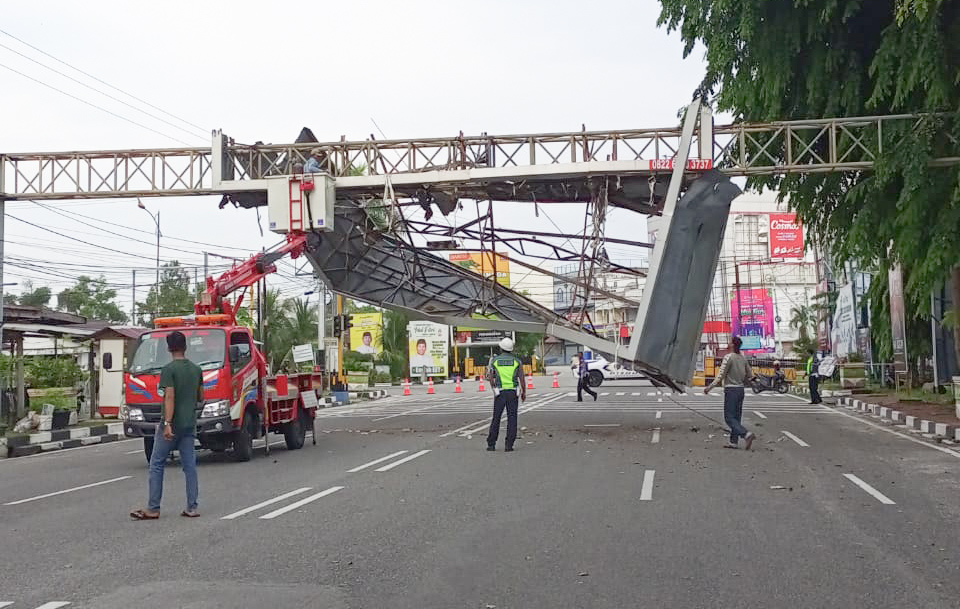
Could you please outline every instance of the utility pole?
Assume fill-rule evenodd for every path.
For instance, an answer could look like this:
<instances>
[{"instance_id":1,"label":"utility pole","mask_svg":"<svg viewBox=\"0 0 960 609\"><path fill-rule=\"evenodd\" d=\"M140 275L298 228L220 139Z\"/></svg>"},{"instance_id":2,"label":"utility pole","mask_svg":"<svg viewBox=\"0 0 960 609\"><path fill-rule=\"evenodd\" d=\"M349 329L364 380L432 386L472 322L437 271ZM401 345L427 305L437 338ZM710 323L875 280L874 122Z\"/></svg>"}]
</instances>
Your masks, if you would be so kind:
<instances>
[{"instance_id":1,"label":"utility pole","mask_svg":"<svg viewBox=\"0 0 960 609\"><path fill-rule=\"evenodd\" d=\"M206 280L209 275L208 268L209 267L208 262L208 252L204 251L203 253L204 257L204 264L203 268L204 274L204 285L206 282Z\"/></svg>"},{"instance_id":2,"label":"utility pole","mask_svg":"<svg viewBox=\"0 0 960 609\"><path fill-rule=\"evenodd\" d=\"M338 338L338 350L337 373L338 381L342 382L341 378L343 374L343 363L344 359L343 346L344 341L343 338L343 332L340 332L340 336ZM343 297L339 293L337 296L337 314L342 320L343 312Z\"/></svg>"},{"instance_id":3,"label":"utility pole","mask_svg":"<svg viewBox=\"0 0 960 609\"><path fill-rule=\"evenodd\" d=\"M4 299L3 278L5 233L4 230L5 208L5 201L0 195L0 354L2 354L3 350ZM0 193L2 193L3 172L0 168Z\"/></svg>"},{"instance_id":4,"label":"utility pole","mask_svg":"<svg viewBox=\"0 0 960 609\"><path fill-rule=\"evenodd\" d=\"M131 317L131 321L135 326L136 324L136 271L135 268L132 272L132 296Z\"/></svg>"}]
</instances>

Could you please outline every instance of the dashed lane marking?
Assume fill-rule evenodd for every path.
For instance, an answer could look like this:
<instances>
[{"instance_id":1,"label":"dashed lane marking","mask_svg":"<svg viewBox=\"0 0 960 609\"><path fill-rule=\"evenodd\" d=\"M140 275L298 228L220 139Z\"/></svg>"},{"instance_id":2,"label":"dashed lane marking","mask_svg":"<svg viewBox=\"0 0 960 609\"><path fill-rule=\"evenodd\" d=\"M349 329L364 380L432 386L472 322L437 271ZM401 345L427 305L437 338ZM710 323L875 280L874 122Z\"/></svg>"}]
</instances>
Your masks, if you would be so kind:
<instances>
[{"instance_id":1,"label":"dashed lane marking","mask_svg":"<svg viewBox=\"0 0 960 609\"><path fill-rule=\"evenodd\" d=\"M759 411L753 411L755 415L762 419L767 419L768 417L761 412Z\"/></svg>"},{"instance_id":2,"label":"dashed lane marking","mask_svg":"<svg viewBox=\"0 0 960 609\"><path fill-rule=\"evenodd\" d=\"M392 453L392 454L382 457L352 469L347 470L347 473L355 473L363 470L367 468L407 453L409 451L403 450Z\"/></svg>"},{"instance_id":3,"label":"dashed lane marking","mask_svg":"<svg viewBox=\"0 0 960 609\"><path fill-rule=\"evenodd\" d=\"M655 472L655 470L645 470L641 486L640 501L648 501L652 500L652 495Z\"/></svg>"},{"instance_id":4,"label":"dashed lane marking","mask_svg":"<svg viewBox=\"0 0 960 609\"><path fill-rule=\"evenodd\" d=\"M220 518L226 520L231 520L265 507L282 501L289 498L303 493L312 489L309 487L303 487L289 492L249 507Z\"/></svg>"},{"instance_id":5,"label":"dashed lane marking","mask_svg":"<svg viewBox=\"0 0 960 609\"><path fill-rule=\"evenodd\" d=\"M895 502L885 495L855 475L853 474L843 474L843 476L882 503L886 505L895 505Z\"/></svg>"},{"instance_id":6,"label":"dashed lane marking","mask_svg":"<svg viewBox=\"0 0 960 609\"><path fill-rule=\"evenodd\" d=\"M47 498L73 492L86 489L100 486L132 478L132 476L123 476L115 478L72 488L45 494L38 496L6 503L3 504L6 506L10 506L22 504Z\"/></svg>"},{"instance_id":7,"label":"dashed lane marking","mask_svg":"<svg viewBox=\"0 0 960 609\"><path fill-rule=\"evenodd\" d=\"M790 432L783 430L781 432L788 438L796 443L802 447L809 447L809 444Z\"/></svg>"},{"instance_id":8,"label":"dashed lane marking","mask_svg":"<svg viewBox=\"0 0 960 609\"><path fill-rule=\"evenodd\" d=\"M419 457L432 451L429 449L425 449L402 458L397 461L376 469L375 472L385 472Z\"/></svg>"},{"instance_id":9,"label":"dashed lane marking","mask_svg":"<svg viewBox=\"0 0 960 609\"><path fill-rule=\"evenodd\" d=\"M652 434L651 443L655 444L660 442L661 428L655 428Z\"/></svg>"},{"instance_id":10,"label":"dashed lane marking","mask_svg":"<svg viewBox=\"0 0 960 609\"><path fill-rule=\"evenodd\" d=\"M291 504L259 517L261 519L273 519L281 515L304 506L318 499L332 494L346 487L340 486L335 486L295 502Z\"/></svg>"}]
</instances>

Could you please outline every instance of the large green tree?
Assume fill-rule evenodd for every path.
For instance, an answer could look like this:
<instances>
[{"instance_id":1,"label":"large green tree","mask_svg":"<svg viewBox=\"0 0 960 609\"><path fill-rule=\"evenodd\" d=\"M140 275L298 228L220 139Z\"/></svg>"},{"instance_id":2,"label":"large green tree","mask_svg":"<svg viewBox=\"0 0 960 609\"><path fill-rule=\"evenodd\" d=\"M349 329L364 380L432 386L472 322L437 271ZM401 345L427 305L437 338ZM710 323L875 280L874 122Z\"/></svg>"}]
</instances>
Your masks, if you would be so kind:
<instances>
[{"instance_id":1,"label":"large green tree","mask_svg":"<svg viewBox=\"0 0 960 609\"><path fill-rule=\"evenodd\" d=\"M74 286L62 290L57 296L58 307L63 310L93 319L122 323L127 321L127 316L114 301L117 295L116 290L109 288L106 279L102 276L95 279L88 276L80 276Z\"/></svg>"},{"instance_id":2,"label":"large green tree","mask_svg":"<svg viewBox=\"0 0 960 609\"><path fill-rule=\"evenodd\" d=\"M875 161L873 171L858 173L798 174L753 179L752 185L780 189L820 244L828 244L837 260L854 259L877 264L878 275L884 275L892 261L900 261L907 270L906 291L918 310L929 309L929 294L952 274L955 306L960 306L960 177L957 166L931 166L931 159L958 155L960 120L960 3L941 0L662 0L661 24L679 32L685 43L685 57L703 44L707 68L701 91L715 92L716 109L733 113L738 121L760 121L929 112L915 121L892 121L883 127L883 150ZM850 142L850 134L840 132L837 137ZM771 147L768 153L783 154L782 148Z\"/></svg>"},{"instance_id":3,"label":"large green tree","mask_svg":"<svg viewBox=\"0 0 960 609\"><path fill-rule=\"evenodd\" d=\"M152 324L154 317L174 316L193 313L196 300L195 287L188 270L180 266L179 261L172 261L161 266L160 283L159 293L156 284L150 287L145 299L137 303L137 317L140 323L145 325Z\"/></svg>"},{"instance_id":4,"label":"large green tree","mask_svg":"<svg viewBox=\"0 0 960 609\"><path fill-rule=\"evenodd\" d=\"M23 286L23 290L16 302L21 305L40 307L48 307L52 296L52 292L50 288L45 286L35 287L31 281L25 280Z\"/></svg>"}]
</instances>

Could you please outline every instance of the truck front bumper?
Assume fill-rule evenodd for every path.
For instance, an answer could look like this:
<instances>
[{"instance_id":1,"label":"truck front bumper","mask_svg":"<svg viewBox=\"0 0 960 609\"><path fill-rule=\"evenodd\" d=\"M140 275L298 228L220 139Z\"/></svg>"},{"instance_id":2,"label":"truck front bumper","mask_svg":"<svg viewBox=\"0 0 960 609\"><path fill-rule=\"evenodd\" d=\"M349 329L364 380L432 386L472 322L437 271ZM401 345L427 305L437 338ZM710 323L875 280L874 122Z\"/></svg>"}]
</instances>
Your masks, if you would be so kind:
<instances>
[{"instance_id":1,"label":"truck front bumper","mask_svg":"<svg viewBox=\"0 0 960 609\"><path fill-rule=\"evenodd\" d=\"M211 417L198 419L195 431L197 437L208 435L217 435L225 433L232 433L234 430L234 425L232 419L227 415L217 417ZM151 437L155 435L159 423L155 422L137 421L124 421L124 432L125 436L130 438L147 437Z\"/></svg>"}]
</instances>

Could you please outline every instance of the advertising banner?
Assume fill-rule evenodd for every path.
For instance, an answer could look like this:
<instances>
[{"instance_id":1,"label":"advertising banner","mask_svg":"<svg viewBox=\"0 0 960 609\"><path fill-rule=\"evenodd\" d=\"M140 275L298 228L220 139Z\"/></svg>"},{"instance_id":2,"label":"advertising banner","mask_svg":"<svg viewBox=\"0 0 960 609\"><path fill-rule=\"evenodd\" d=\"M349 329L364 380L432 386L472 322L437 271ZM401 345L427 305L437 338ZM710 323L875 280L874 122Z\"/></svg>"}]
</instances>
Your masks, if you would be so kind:
<instances>
[{"instance_id":1,"label":"advertising banner","mask_svg":"<svg viewBox=\"0 0 960 609\"><path fill-rule=\"evenodd\" d=\"M480 329L464 328L459 327L455 329L456 342L460 345L494 345L504 338L512 338L512 332L508 331Z\"/></svg>"},{"instance_id":2,"label":"advertising banner","mask_svg":"<svg viewBox=\"0 0 960 609\"><path fill-rule=\"evenodd\" d=\"M411 321L408 325L409 359L410 363L410 375L414 377L426 376L431 377L444 377L448 375L447 369L449 354L449 331L448 326L426 321Z\"/></svg>"},{"instance_id":3,"label":"advertising banner","mask_svg":"<svg viewBox=\"0 0 960 609\"><path fill-rule=\"evenodd\" d=\"M804 248L803 229L795 214L791 213L769 214L770 231L769 238L770 254L772 258L785 258L802 259L804 255Z\"/></svg>"},{"instance_id":4,"label":"advertising banner","mask_svg":"<svg viewBox=\"0 0 960 609\"><path fill-rule=\"evenodd\" d=\"M743 289L735 291L731 299L732 323L732 334L742 338L742 351L749 354L768 353L774 353L776 349L774 333L775 321L773 300L771 290L763 288Z\"/></svg>"},{"instance_id":5,"label":"advertising banner","mask_svg":"<svg viewBox=\"0 0 960 609\"><path fill-rule=\"evenodd\" d=\"M378 354L382 352L382 313L376 312L374 313L358 313L352 314L352 326L350 330L350 340L351 350L364 354Z\"/></svg>"},{"instance_id":6,"label":"advertising banner","mask_svg":"<svg viewBox=\"0 0 960 609\"><path fill-rule=\"evenodd\" d=\"M854 309L854 286L851 282L839 288L831 332L831 340L835 356L842 358L846 357L850 354L857 352L856 313Z\"/></svg>"},{"instance_id":7,"label":"advertising banner","mask_svg":"<svg viewBox=\"0 0 960 609\"><path fill-rule=\"evenodd\" d=\"M496 269L496 282L505 287L510 287L510 267L509 260L504 254L496 254L495 259L491 252L458 252L449 254L450 261L487 278L492 278Z\"/></svg>"},{"instance_id":8,"label":"advertising banner","mask_svg":"<svg viewBox=\"0 0 960 609\"><path fill-rule=\"evenodd\" d=\"M906 374L908 370L907 361L907 352L905 322L905 311L903 277L901 265L897 263L890 266L888 274L889 306L891 318L891 325L893 344L893 360L895 372Z\"/></svg>"}]
</instances>

